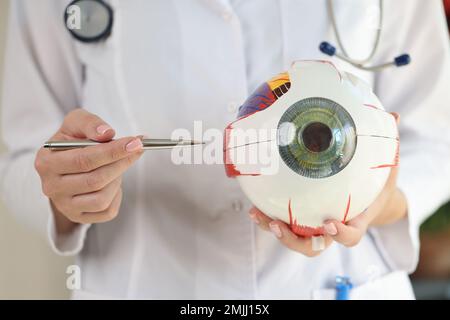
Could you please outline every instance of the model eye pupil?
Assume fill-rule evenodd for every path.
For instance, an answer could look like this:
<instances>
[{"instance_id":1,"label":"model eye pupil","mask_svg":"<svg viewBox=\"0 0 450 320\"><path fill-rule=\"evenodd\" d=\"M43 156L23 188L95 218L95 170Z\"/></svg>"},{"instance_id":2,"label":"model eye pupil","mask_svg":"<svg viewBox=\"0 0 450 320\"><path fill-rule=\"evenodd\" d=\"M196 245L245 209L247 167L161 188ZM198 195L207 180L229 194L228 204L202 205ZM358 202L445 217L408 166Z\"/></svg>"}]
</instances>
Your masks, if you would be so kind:
<instances>
[{"instance_id":1,"label":"model eye pupil","mask_svg":"<svg viewBox=\"0 0 450 320\"><path fill-rule=\"evenodd\" d=\"M318 122L314 122L309 124L305 127L301 133L301 138L305 146L309 151L318 153L327 150L330 146L332 139L332 132L330 128L326 125L322 123Z\"/></svg>"},{"instance_id":2,"label":"model eye pupil","mask_svg":"<svg viewBox=\"0 0 450 320\"><path fill-rule=\"evenodd\" d=\"M356 149L357 137L354 122L347 110L336 102L322 97L311 97L296 102L287 109L281 117L278 126L278 143L280 156L286 165L296 173L305 177L317 179L329 177L341 171L351 160Z\"/></svg>"}]
</instances>

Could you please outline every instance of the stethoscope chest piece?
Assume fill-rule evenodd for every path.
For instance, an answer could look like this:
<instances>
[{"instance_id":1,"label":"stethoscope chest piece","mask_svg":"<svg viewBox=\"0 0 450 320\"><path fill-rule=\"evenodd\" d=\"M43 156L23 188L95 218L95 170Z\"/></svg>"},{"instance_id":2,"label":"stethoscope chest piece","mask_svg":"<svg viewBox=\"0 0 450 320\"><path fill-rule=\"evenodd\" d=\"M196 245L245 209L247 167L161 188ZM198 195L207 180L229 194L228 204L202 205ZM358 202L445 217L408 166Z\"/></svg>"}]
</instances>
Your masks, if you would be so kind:
<instances>
[{"instance_id":1,"label":"stethoscope chest piece","mask_svg":"<svg viewBox=\"0 0 450 320\"><path fill-rule=\"evenodd\" d=\"M80 41L89 43L90 42L95 42L105 40L110 36L113 25L113 10L110 5L101 0L75 0L70 3L65 10L64 19L66 27L73 37Z\"/></svg>"}]
</instances>

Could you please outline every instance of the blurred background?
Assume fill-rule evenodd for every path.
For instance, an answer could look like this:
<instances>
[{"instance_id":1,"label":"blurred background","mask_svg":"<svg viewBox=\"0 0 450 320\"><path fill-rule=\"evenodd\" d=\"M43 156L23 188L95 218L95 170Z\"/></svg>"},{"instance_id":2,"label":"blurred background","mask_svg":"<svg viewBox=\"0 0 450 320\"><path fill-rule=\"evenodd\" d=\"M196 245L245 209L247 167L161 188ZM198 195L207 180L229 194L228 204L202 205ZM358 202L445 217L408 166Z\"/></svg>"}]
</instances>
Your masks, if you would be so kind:
<instances>
[{"instance_id":1,"label":"blurred background","mask_svg":"<svg viewBox=\"0 0 450 320\"><path fill-rule=\"evenodd\" d=\"M44 240L18 224L0 202L0 299L65 299L69 297L69 292L65 289L66 278L65 269L72 263L72 259L58 257L51 252ZM450 299L450 203L441 208L421 226L421 241L422 245L418 269L412 276L413 285L418 299ZM0 75L4 73L2 71L8 6L9 0L0 0ZM444 0L448 21L450 21L450 0ZM4 147L0 145L0 152ZM0 76L0 88L2 80Z\"/></svg>"},{"instance_id":2,"label":"blurred background","mask_svg":"<svg viewBox=\"0 0 450 320\"><path fill-rule=\"evenodd\" d=\"M69 297L69 293L66 289L66 276L65 271L68 265L72 263L71 259L58 257L51 252L44 239L32 233L17 223L9 213L5 210L4 206L0 202L0 299L65 299ZM2 75L3 64L8 5L9 0L0 0L0 75ZM0 144L0 151L5 150ZM2 77L0 77L0 88L2 81Z\"/></svg>"}]
</instances>

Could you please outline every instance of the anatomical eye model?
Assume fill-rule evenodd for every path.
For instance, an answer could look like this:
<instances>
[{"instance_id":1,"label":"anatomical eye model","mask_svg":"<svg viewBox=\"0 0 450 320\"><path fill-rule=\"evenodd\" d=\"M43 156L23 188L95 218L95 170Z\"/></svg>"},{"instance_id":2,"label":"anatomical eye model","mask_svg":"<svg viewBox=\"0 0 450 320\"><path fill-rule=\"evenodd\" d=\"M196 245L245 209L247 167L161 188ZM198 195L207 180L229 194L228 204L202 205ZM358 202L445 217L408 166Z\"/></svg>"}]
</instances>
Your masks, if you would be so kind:
<instances>
[{"instance_id":1,"label":"anatomical eye model","mask_svg":"<svg viewBox=\"0 0 450 320\"><path fill-rule=\"evenodd\" d=\"M272 218L279 219L289 224L292 231L302 237L323 236L323 222L328 219L336 219L345 222L363 212L375 199L382 189L388 177L391 167L397 166L399 142L396 122L393 116L385 111L381 103L366 83L353 75L338 70L330 61L297 61L287 73L283 73L260 86L241 106L237 120L225 129L224 158L227 175L238 179L240 186L255 206Z\"/></svg>"}]
</instances>

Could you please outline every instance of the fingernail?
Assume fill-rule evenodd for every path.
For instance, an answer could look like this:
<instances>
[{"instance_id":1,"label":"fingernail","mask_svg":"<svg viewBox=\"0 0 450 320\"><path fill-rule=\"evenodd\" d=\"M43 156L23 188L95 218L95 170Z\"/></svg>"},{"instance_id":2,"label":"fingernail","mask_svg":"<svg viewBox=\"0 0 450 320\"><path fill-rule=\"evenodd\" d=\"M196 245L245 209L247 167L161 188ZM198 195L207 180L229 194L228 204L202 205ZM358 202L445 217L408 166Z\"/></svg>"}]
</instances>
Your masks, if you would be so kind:
<instances>
[{"instance_id":1,"label":"fingernail","mask_svg":"<svg viewBox=\"0 0 450 320\"><path fill-rule=\"evenodd\" d=\"M99 126L98 126L96 130L99 135L103 135L108 131L113 129L108 125L104 124Z\"/></svg>"},{"instance_id":2,"label":"fingernail","mask_svg":"<svg viewBox=\"0 0 450 320\"><path fill-rule=\"evenodd\" d=\"M332 223L326 223L324 226L324 228L327 233L328 234L333 236L337 234L337 230L336 226Z\"/></svg>"},{"instance_id":3,"label":"fingernail","mask_svg":"<svg viewBox=\"0 0 450 320\"><path fill-rule=\"evenodd\" d=\"M260 224L259 218L257 217L256 213L252 212L251 211L249 215L251 219L252 219L255 224Z\"/></svg>"},{"instance_id":4,"label":"fingernail","mask_svg":"<svg viewBox=\"0 0 450 320\"><path fill-rule=\"evenodd\" d=\"M132 152L137 151L142 149L143 145L141 139L134 139L126 145L126 148L127 152Z\"/></svg>"},{"instance_id":5,"label":"fingernail","mask_svg":"<svg viewBox=\"0 0 450 320\"><path fill-rule=\"evenodd\" d=\"M279 225L275 223L271 223L270 222L269 227L271 231L277 238L281 238L282 236L282 232L279 226L277 226Z\"/></svg>"},{"instance_id":6,"label":"fingernail","mask_svg":"<svg viewBox=\"0 0 450 320\"><path fill-rule=\"evenodd\" d=\"M323 251L325 248L325 238L322 236L314 236L311 238L312 244L312 250L315 251Z\"/></svg>"}]
</instances>

